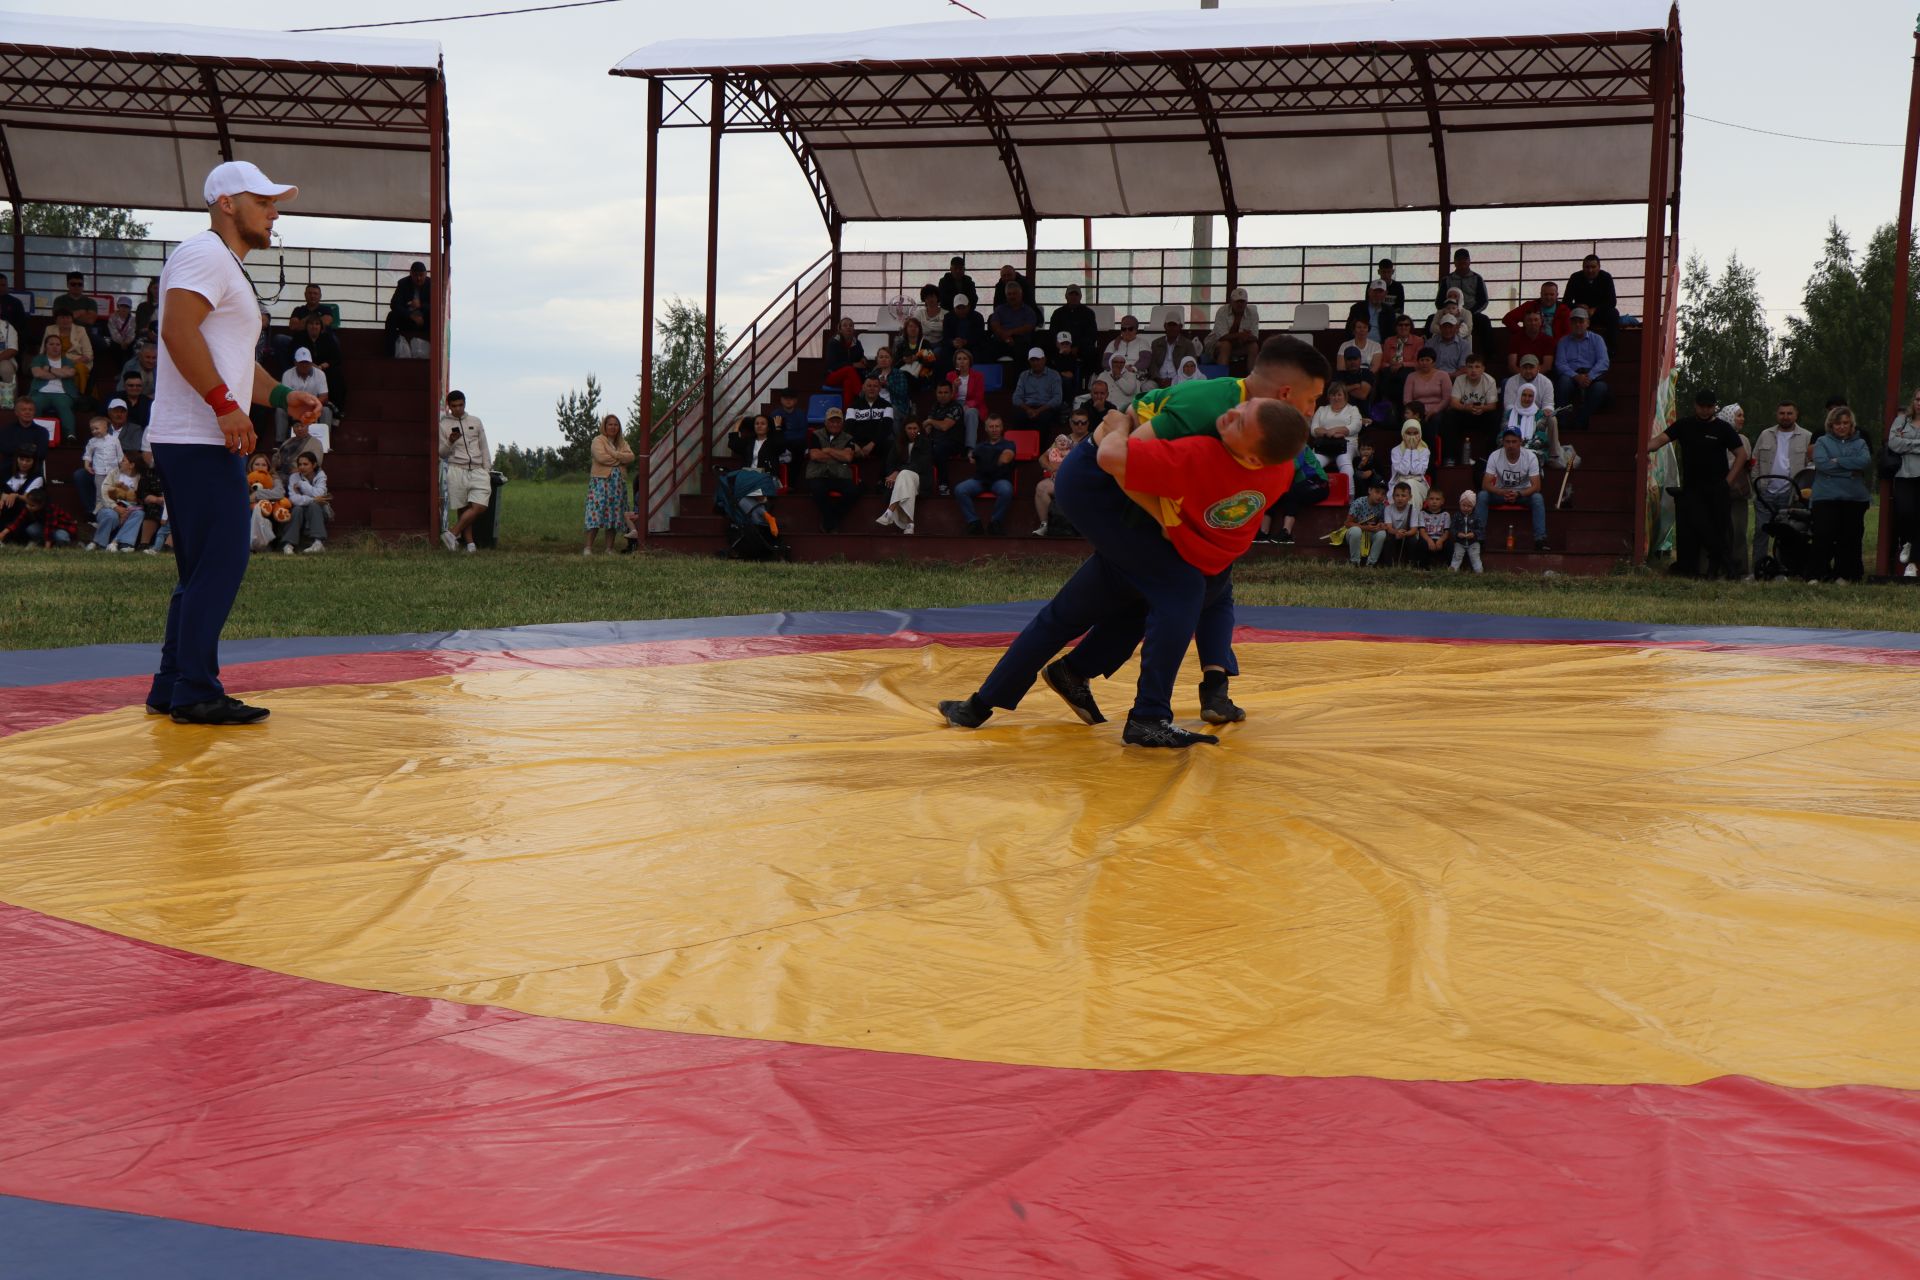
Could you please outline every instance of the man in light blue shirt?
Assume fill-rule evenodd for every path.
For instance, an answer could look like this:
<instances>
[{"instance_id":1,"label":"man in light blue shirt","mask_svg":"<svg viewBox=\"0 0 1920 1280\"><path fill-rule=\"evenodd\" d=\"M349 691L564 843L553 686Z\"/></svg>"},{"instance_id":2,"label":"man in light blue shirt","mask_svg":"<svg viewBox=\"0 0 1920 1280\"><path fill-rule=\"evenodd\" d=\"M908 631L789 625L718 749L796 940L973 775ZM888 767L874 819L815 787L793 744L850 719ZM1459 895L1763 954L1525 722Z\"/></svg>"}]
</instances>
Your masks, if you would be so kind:
<instances>
[{"instance_id":1,"label":"man in light blue shirt","mask_svg":"<svg viewBox=\"0 0 1920 1280\"><path fill-rule=\"evenodd\" d=\"M1048 367L1044 350L1035 346L1028 351L1028 367L1018 378L1011 397L1013 425L1016 429L1046 431L1058 424L1064 396L1062 378L1058 371Z\"/></svg>"},{"instance_id":2,"label":"man in light blue shirt","mask_svg":"<svg viewBox=\"0 0 1920 1280\"><path fill-rule=\"evenodd\" d=\"M1605 409L1610 391L1604 377L1611 365L1604 340L1589 328L1590 316L1585 308L1576 307L1571 314L1571 331L1557 343L1555 355L1556 402L1565 408L1563 425L1584 429L1594 414Z\"/></svg>"}]
</instances>

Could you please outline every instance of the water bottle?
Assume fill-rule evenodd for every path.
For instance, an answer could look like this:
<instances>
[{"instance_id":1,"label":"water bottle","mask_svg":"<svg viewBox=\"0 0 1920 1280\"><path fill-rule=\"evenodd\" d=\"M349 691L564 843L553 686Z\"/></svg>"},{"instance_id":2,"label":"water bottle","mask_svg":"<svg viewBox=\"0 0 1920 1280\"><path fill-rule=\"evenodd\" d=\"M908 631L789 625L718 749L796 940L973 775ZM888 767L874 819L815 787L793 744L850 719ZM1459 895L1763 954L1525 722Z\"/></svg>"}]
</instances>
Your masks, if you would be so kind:
<instances>
[{"instance_id":1,"label":"water bottle","mask_svg":"<svg viewBox=\"0 0 1920 1280\"><path fill-rule=\"evenodd\" d=\"M1515 528L1513 522L1509 521L1506 533L1505 545L1506 549L1510 551L1515 548Z\"/></svg>"}]
</instances>

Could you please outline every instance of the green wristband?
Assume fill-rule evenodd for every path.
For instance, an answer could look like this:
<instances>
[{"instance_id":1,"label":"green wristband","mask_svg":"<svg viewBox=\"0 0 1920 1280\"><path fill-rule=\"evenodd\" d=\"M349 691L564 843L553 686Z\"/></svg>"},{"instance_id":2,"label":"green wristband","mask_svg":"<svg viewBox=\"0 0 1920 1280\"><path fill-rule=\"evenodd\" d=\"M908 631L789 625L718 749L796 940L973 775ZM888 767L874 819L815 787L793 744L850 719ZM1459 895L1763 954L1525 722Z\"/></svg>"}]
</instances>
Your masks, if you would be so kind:
<instances>
[{"instance_id":1,"label":"green wristband","mask_svg":"<svg viewBox=\"0 0 1920 1280\"><path fill-rule=\"evenodd\" d=\"M291 388L283 384L275 384L270 393L268 403L273 409L285 409L291 394Z\"/></svg>"}]
</instances>

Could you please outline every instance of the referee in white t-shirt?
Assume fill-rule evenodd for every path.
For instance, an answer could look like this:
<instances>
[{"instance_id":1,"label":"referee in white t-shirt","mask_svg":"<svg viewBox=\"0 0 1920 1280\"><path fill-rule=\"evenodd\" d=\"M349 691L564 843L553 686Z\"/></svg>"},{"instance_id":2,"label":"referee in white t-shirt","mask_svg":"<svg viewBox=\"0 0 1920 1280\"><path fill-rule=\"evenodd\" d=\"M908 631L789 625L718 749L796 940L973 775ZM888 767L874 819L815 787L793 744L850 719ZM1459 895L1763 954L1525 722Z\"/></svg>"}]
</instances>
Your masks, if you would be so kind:
<instances>
[{"instance_id":1,"label":"referee in white t-shirt","mask_svg":"<svg viewBox=\"0 0 1920 1280\"><path fill-rule=\"evenodd\" d=\"M250 553L245 463L256 442L247 404L267 404L311 423L322 407L315 396L283 386L254 361L263 310L241 263L249 250L268 247L278 202L297 197L297 187L270 182L255 164L238 161L219 164L207 177L204 190L212 227L180 244L159 276L159 348L147 443L164 485L179 580L171 599L160 665L146 700L148 711L186 724L229 725L257 723L270 713L227 696L219 679L218 640L244 576Z\"/></svg>"}]
</instances>

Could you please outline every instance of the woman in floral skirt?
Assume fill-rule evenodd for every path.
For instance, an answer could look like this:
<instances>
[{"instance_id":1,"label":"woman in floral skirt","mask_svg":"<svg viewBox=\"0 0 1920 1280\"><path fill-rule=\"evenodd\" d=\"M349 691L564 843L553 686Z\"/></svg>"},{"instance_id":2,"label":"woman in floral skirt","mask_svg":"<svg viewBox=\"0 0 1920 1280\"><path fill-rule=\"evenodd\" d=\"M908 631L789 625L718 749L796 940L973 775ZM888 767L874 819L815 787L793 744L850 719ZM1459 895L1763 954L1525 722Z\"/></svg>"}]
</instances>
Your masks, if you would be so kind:
<instances>
[{"instance_id":1,"label":"woman in floral skirt","mask_svg":"<svg viewBox=\"0 0 1920 1280\"><path fill-rule=\"evenodd\" d=\"M602 420L600 433L591 442L591 475L585 510L585 541L583 555L592 556L597 533L606 531L606 551L613 552L615 533L629 531L628 516L632 509L624 467L635 460L634 452L625 439L619 417L609 414Z\"/></svg>"}]
</instances>

